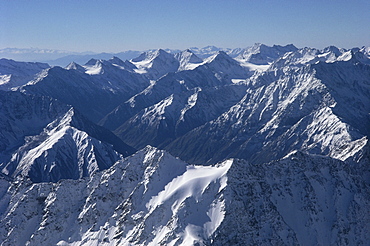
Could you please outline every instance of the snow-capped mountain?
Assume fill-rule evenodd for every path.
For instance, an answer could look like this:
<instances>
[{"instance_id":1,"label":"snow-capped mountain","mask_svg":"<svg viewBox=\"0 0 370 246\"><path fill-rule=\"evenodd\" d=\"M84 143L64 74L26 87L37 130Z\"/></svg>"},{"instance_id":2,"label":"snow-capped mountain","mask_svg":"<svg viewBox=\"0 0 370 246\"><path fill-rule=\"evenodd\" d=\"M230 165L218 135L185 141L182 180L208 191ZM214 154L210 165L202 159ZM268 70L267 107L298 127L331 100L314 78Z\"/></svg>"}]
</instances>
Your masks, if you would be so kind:
<instances>
[{"instance_id":1,"label":"snow-capped mountain","mask_svg":"<svg viewBox=\"0 0 370 246\"><path fill-rule=\"evenodd\" d=\"M161 147L172 141L178 137L197 127L202 125L209 121L213 120L243 97L245 85L231 85L219 88L215 87L201 89L197 88L182 93L172 94L159 102L149 107L143 109L125 122L125 123L115 130L115 133L123 138L130 145L140 149L148 144Z\"/></svg>"},{"instance_id":2,"label":"snow-capped mountain","mask_svg":"<svg viewBox=\"0 0 370 246\"><path fill-rule=\"evenodd\" d=\"M52 122L38 135L26 138L26 143L19 148L12 156L10 162L6 164L2 170L6 174L14 177L20 175L29 177L34 182L56 182L61 179L77 179L91 175L95 172L109 168L114 163L123 157L113 150L112 146L102 143L98 140L88 135L87 133L76 128L71 125L73 114L72 108L64 117Z\"/></svg>"},{"instance_id":3,"label":"snow-capped mountain","mask_svg":"<svg viewBox=\"0 0 370 246\"><path fill-rule=\"evenodd\" d=\"M214 162L229 157L237 157L260 162L264 162L282 157L293 150L299 149L318 154L328 155L343 160L354 154L357 145L360 148L365 145L369 137L370 113L370 66L361 63L354 65L347 62L338 62L334 63L320 63L299 68L284 67L283 71L274 67L249 82L250 86L244 98L215 120L209 122L177 139L166 148L173 154L191 162L202 163L206 161ZM195 154L199 153L200 160Z\"/></svg>"},{"instance_id":4,"label":"snow-capped mountain","mask_svg":"<svg viewBox=\"0 0 370 246\"><path fill-rule=\"evenodd\" d=\"M238 60L251 63L257 65L266 65L273 62L274 61L283 55L288 52L293 52L298 50L295 46L291 44L286 46L274 45L271 47L258 43L251 47L246 49L239 55L235 58Z\"/></svg>"},{"instance_id":5,"label":"snow-capped mountain","mask_svg":"<svg viewBox=\"0 0 370 246\"><path fill-rule=\"evenodd\" d=\"M19 62L12 60L2 58L0 61L0 90L15 90L16 88L25 84L29 81L35 78L35 76L43 70L50 67L47 63L31 62Z\"/></svg>"},{"instance_id":6,"label":"snow-capped mountain","mask_svg":"<svg viewBox=\"0 0 370 246\"><path fill-rule=\"evenodd\" d=\"M17 92L1 92L1 106L0 113L1 117L0 146L0 163L1 172L9 177L24 176L29 178L34 182L55 182L59 180L68 178L77 179L90 175L99 170L107 169L123 156L127 156L135 151L126 145L113 134L107 130L90 122L72 108L59 102L49 98L23 95Z\"/></svg>"},{"instance_id":7,"label":"snow-capped mountain","mask_svg":"<svg viewBox=\"0 0 370 246\"><path fill-rule=\"evenodd\" d=\"M245 79L249 77L250 76L249 71L238 62L237 61L233 59L224 52L223 51L219 51L219 52L212 56L206 59L206 61L205 65L209 68L215 73L216 77L227 79L227 78L232 79Z\"/></svg>"},{"instance_id":8,"label":"snow-capped mountain","mask_svg":"<svg viewBox=\"0 0 370 246\"><path fill-rule=\"evenodd\" d=\"M236 61L223 52L221 51L196 66L198 67L187 70L183 70L173 73L168 73L157 80L152 80L150 84L146 89L127 100L112 111L99 123L111 130L115 130L138 112L157 103L175 93L177 94L186 93L197 88L205 89L206 88L215 88L232 85L237 82L246 80L252 73L247 68L243 67ZM235 97L230 99L235 102ZM241 92L244 93L243 88Z\"/></svg>"},{"instance_id":9,"label":"snow-capped mountain","mask_svg":"<svg viewBox=\"0 0 370 246\"><path fill-rule=\"evenodd\" d=\"M179 53L174 54L174 56L180 63L178 70L180 71L183 70L187 70L196 68L197 66L203 62L203 60L194 54L191 50L188 49L184 51Z\"/></svg>"},{"instance_id":10,"label":"snow-capped mountain","mask_svg":"<svg viewBox=\"0 0 370 246\"><path fill-rule=\"evenodd\" d=\"M55 58L57 59L51 59L45 60L43 61L47 63L54 66L61 66L63 67L72 62L74 62L80 64L84 64L90 60L90 59L107 60L113 57L117 57L122 60L130 60L138 56L143 52L141 51L135 51L129 50L127 51L116 53L97 53L87 52L88 54L83 53L81 54L67 54L61 57Z\"/></svg>"},{"instance_id":11,"label":"snow-capped mountain","mask_svg":"<svg viewBox=\"0 0 370 246\"><path fill-rule=\"evenodd\" d=\"M212 46L188 49L184 51L160 49L146 51L135 58L123 60L116 56L103 59L89 59L86 64L72 62L64 68L47 66L33 73L19 85L18 91L0 91L0 245L365 245L369 240L369 214L370 196L368 190L370 175L370 51L368 47L345 49L330 46L322 50L306 47L255 44L249 48L223 49ZM23 74L22 69L32 65L24 63L18 63L7 75Z\"/></svg>"},{"instance_id":12,"label":"snow-capped mountain","mask_svg":"<svg viewBox=\"0 0 370 246\"><path fill-rule=\"evenodd\" d=\"M179 61L172 55L161 49L158 50L146 52L142 54L136 58L130 61L137 67L136 72L139 73L147 74L148 77L155 80L159 78L168 73L177 71L180 65Z\"/></svg>"},{"instance_id":13,"label":"snow-capped mountain","mask_svg":"<svg viewBox=\"0 0 370 246\"><path fill-rule=\"evenodd\" d=\"M233 49L229 48L221 48L214 46L208 46L201 48L193 47L188 50L190 50L199 57L203 59L207 58L218 53L218 52L222 51L226 53L231 57L234 58L241 54L242 53L244 49L242 48L237 48Z\"/></svg>"},{"instance_id":14,"label":"snow-capped mountain","mask_svg":"<svg viewBox=\"0 0 370 246\"><path fill-rule=\"evenodd\" d=\"M21 87L20 89L23 93L47 96L58 99L64 102L72 105L77 109L85 114L92 121L97 122L118 105L143 89L149 85L149 80L139 74L128 71L121 66L113 64L108 61L92 60L84 66L78 66L72 63L64 69L60 67L54 67L47 70L36 79Z\"/></svg>"},{"instance_id":15,"label":"snow-capped mountain","mask_svg":"<svg viewBox=\"0 0 370 246\"><path fill-rule=\"evenodd\" d=\"M201 164L206 162L213 163L229 157L243 158L261 163L280 158L292 151L298 149L312 153L328 155L343 160L352 156L368 142L370 120L369 81L370 77L366 54L357 49L346 50L329 47L321 51L309 48L297 49L294 45L268 47L263 45L254 46L252 57L257 51L265 55L267 64L264 71L259 70L251 71L240 63L221 51L206 59L195 68L167 74L119 106L106 116L100 123L137 148L141 148L147 144L163 148L189 162ZM192 100L213 90L221 93L208 96L203 102ZM199 110L192 117L187 110L195 102ZM212 112L213 105L222 105L212 117L205 116L204 112ZM234 83L241 86L237 94L227 89Z\"/></svg>"},{"instance_id":16,"label":"snow-capped mountain","mask_svg":"<svg viewBox=\"0 0 370 246\"><path fill-rule=\"evenodd\" d=\"M178 245L226 245L265 244L269 245L284 244L357 244L364 245L368 239L369 200L365 184L361 177L361 168L351 168L341 161L294 152L280 160L262 165L258 165L239 160L228 160L213 166L199 166L189 165L162 151L149 146L102 172L94 174L88 178L77 180L63 180L57 183L44 183L29 185L22 183L11 183L1 178L1 220L0 239L3 245Z\"/></svg>"},{"instance_id":17,"label":"snow-capped mountain","mask_svg":"<svg viewBox=\"0 0 370 246\"><path fill-rule=\"evenodd\" d=\"M1 161L2 163L12 156L13 151L23 144L25 135L26 136L39 134L45 126L54 120L59 116L68 111L69 107L55 100L45 97L31 96L26 96L18 92L10 92L0 91L0 127L0 141Z\"/></svg>"}]
</instances>

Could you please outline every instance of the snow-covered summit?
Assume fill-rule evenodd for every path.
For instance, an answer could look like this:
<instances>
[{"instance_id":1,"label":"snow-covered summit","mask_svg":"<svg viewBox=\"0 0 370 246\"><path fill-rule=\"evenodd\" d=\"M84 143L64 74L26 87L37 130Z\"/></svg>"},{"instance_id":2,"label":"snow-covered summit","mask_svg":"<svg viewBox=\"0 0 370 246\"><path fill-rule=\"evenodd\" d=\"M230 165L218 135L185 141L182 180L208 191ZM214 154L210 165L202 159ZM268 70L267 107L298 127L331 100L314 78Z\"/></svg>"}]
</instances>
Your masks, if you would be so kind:
<instances>
[{"instance_id":1,"label":"snow-covered summit","mask_svg":"<svg viewBox=\"0 0 370 246\"><path fill-rule=\"evenodd\" d=\"M369 122L370 103L369 99L370 69L368 65L360 63L344 62L327 63L322 62L317 64L302 65L298 68L294 66L277 66L260 74L256 74L247 81L248 88L243 98L216 119L201 126L176 139L165 147L171 152L190 162L201 163L219 161L227 157L236 157L259 162L264 162L284 156L288 152L294 149L301 149L312 153L326 155L342 160L350 159L358 151L364 147L369 138ZM179 144L183 148L176 148Z\"/></svg>"},{"instance_id":2,"label":"snow-covered summit","mask_svg":"<svg viewBox=\"0 0 370 246\"><path fill-rule=\"evenodd\" d=\"M138 73L145 73L151 79L157 79L166 74L170 72L176 72L178 69L180 64L178 60L173 55L168 53L162 49L158 49L158 50L146 52L141 54L140 56L130 61L138 68L135 71Z\"/></svg>"},{"instance_id":3,"label":"snow-covered summit","mask_svg":"<svg viewBox=\"0 0 370 246\"><path fill-rule=\"evenodd\" d=\"M236 59L244 62L248 62L257 65L267 65L271 63L284 54L288 52L292 52L298 50L295 46L291 44L284 46L277 45L273 45L272 47L267 46L263 44L257 43L257 44L244 50L244 52L239 55Z\"/></svg>"},{"instance_id":4,"label":"snow-covered summit","mask_svg":"<svg viewBox=\"0 0 370 246\"><path fill-rule=\"evenodd\" d=\"M85 73L86 71L86 69L82 66L74 62L72 62L66 66L65 69L68 70L74 70Z\"/></svg>"},{"instance_id":5,"label":"snow-covered summit","mask_svg":"<svg viewBox=\"0 0 370 246\"><path fill-rule=\"evenodd\" d=\"M277 59L271 67L280 68L286 66L299 66L311 64L315 64L320 62L329 63L333 63L339 61L349 61L354 63L358 62L366 64L370 64L370 60L364 49L355 48L350 50L342 49L332 46L330 46L322 50L307 47L291 52L289 52L282 56Z\"/></svg>"},{"instance_id":6,"label":"snow-covered summit","mask_svg":"<svg viewBox=\"0 0 370 246\"><path fill-rule=\"evenodd\" d=\"M176 59L180 62L179 71L184 70L190 70L195 68L200 64L204 61L203 60L194 54L191 50L187 49L187 50L181 52L174 55Z\"/></svg>"},{"instance_id":7,"label":"snow-covered summit","mask_svg":"<svg viewBox=\"0 0 370 246\"><path fill-rule=\"evenodd\" d=\"M136 70L137 68L137 67L129 61L127 60L124 61L119 58L115 56L108 60L109 63L113 64L113 65L125 70L133 72L135 68Z\"/></svg>"},{"instance_id":8,"label":"snow-covered summit","mask_svg":"<svg viewBox=\"0 0 370 246\"><path fill-rule=\"evenodd\" d=\"M218 52L212 56L206 59L204 65L208 67L213 71L218 74L218 76L222 77L226 77L230 79L245 79L249 77L250 76L249 69L244 67L240 65L240 63L229 56L223 51Z\"/></svg>"}]
</instances>

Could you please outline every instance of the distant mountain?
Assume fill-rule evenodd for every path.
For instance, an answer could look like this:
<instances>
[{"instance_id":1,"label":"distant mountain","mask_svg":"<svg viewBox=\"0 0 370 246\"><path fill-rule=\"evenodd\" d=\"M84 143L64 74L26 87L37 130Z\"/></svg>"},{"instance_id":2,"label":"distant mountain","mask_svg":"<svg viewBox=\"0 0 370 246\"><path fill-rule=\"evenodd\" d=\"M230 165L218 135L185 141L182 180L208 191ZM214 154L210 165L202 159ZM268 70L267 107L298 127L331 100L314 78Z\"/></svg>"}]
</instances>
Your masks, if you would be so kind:
<instances>
[{"instance_id":1,"label":"distant mountain","mask_svg":"<svg viewBox=\"0 0 370 246\"><path fill-rule=\"evenodd\" d=\"M153 51L150 51L143 53L137 58L131 60L132 63L137 67L136 72L142 74L147 74L148 78L155 80L170 72L176 72L180 65L179 61L172 55L161 49Z\"/></svg>"},{"instance_id":2,"label":"distant mountain","mask_svg":"<svg viewBox=\"0 0 370 246\"><path fill-rule=\"evenodd\" d=\"M203 60L194 54L191 50L187 49L187 50L174 54L174 56L180 63L178 70L180 71L183 70L187 70L196 68L197 66L203 62Z\"/></svg>"},{"instance_id":3,"label":"distant mountain","mask_svg":"<svg viewBox=\"0 0 370 246\"><path fill-rule=\"evenodd\" d=\"M126 100L130 97L141 91L149 85L149 80L139 74L129 72L123 68L108 61L99 61L95 60L93 63L89 63L82 68L81 66L69 66L65 69L58 67L54 67L49 69L40 77L19 89L24 93L34 94L53 97L73 106L77 109L85 114L92 121L97 122L117 106L121 102Z\"/></svg>"},{"instance_id":4,"label":"distant mountain","mask_svg":"<svg viewBox=\"0 0 370 246\"><path fill-rule=\"evenodd\" d=\"M25 48L21 49L17 48L6 48L4 49L0 49L0 58L4 58L16 60L18 61L35 62L35 61L42 62L49 60L53 60L64 56L71 55L75 54L75 55L79 54L82 55L86 54L86 52L82 53L73 52L60 50L44 49L32 48ZM93 52L88 52L91 53Z\"/></svg>"},{"instance_id":5,"label":"distant mountain","mask_svg":"<svg viewBox=\"0 0 370 246\"><path fill-rule=\"evenodd\" d=\"M100 59L107 60L115 56L121 59L122 60L130 60L140 55L142 51L134 51L128 50L130 51L126 51L117 53L103 53L81 54L73 54L50 60L45 60L48 64L53 65L61 66L65 66L70 63L73 62L81 64L85 64L88 61L93 58L96 59Z\"/></svg>"},{"instance_id":6,"label":"distant mountain","mask_svg":"<svg viewBox=\"0 0 370 246\"><path fill-rule=\"evenodd\" d=\"M255 45L251 47L244 50L241 54L236 57L237 60L241 60L247 62L258 65L266 65L273 62L274 61L279 58L283 55L288 52L293 52L298 50L295 46L291 44L286 46L274 45L271 47L261 44L255 44Z\"/></svg>"},{"instance_id":7,"label":"distant mountain","mask_svg":"<svg viewBox=\"0 0 370 246\"><path fill-rule=\"evenodd\" d=\"M4 58L11 59L18 61L33 62L40 62L47 63L53 66L65 66L72 62L83 64L92 58L99 59L109 59L114 56L116 56L123 60L128 60L132 59L136 57L142 53L142 51L125 51L117 53L112 53L80 52L75 52L59 50L43 49L32 48L26 49L8 48L0 49L0 58Z\"/></svg>"}]
</instances>

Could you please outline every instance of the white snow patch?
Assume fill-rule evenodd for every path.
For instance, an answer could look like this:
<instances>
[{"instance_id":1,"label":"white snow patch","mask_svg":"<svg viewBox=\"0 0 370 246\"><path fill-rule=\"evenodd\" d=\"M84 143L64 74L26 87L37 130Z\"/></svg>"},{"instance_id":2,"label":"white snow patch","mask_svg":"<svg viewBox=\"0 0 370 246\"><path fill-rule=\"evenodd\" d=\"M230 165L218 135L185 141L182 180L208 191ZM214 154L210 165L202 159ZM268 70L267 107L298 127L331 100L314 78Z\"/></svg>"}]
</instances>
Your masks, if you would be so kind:
<instances>
[{"instance_id":1,"label":"white snow patch","mask_svg":"<svg viewBox=\"0 0 370 246\"><path fill-rule=\"evenodd\" d=\"M146 206L150 212L155 209L166 201L171 197L176 194L181 194L181 197L176 201L178 201L177 205L173 207L174 211L178 210L184 200L189 197L193 197L197 200L211 182L215 182L215 180L220 179L225 176L232 164L233 160L228 160L218 167L208 166L194 166L194 168L190 168L182 175L178 177L173 180L166 186L164 191L160 192L157 196L152 197L152 198L146 205Z\"/></svg>"}]
</instances>

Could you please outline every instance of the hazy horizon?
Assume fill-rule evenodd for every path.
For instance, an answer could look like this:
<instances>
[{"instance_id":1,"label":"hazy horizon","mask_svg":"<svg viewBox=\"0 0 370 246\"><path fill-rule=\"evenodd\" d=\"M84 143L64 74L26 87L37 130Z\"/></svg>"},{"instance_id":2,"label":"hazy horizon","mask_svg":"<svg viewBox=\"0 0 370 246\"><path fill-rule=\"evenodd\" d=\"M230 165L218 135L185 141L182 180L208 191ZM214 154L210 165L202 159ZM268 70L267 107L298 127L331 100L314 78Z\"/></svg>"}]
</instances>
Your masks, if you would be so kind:
<instances>
[{"instance_id":1,"label":"hazy horizon","mask_svg":"<svg viewBox=\"0 0 370 246\"><path fill-rule=\"evenodd\" d=\"M98 1L48 1L44 0L36 1L8 1L0 0L0 49L9 48L32 48L62 50L74 52L100 52L115 53L128 50L142 50L162 48L177 49L182 49L212 45L223 48L242 48L250 46L256 43L262 43L270 46L274 44L286 45L291 43L298 47L314 47L319 49L332 45L342 48L348 48L366 46L370 45L370 33L365 30L366 23L370 23L370 2L361 0L349 1L295 1L289 0L281 2L273 1L258 1L254 0L246 1L193 1L112 1L108 2Z\"/></svg>"}]
</instances>

